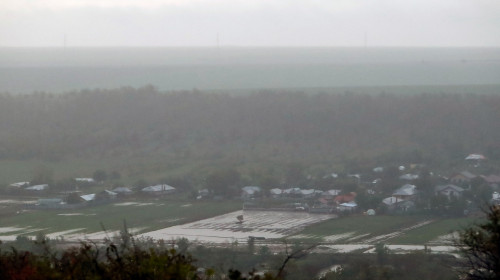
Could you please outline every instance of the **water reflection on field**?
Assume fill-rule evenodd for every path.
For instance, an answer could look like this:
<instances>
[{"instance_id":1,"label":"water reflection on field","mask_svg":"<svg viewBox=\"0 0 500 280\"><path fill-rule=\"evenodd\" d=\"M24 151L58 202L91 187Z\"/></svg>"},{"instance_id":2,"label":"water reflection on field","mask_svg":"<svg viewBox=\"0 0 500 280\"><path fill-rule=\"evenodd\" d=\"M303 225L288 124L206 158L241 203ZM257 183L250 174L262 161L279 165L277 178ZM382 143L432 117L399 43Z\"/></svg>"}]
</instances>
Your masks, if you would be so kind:
<instances>
[{"instance_id":1,"label":"water reflection on field","mask_svg":"<svg viewBox=\"0 0 500 280\"><path fill-rule=\"evenodd\" d=\"M141 234L140 237L149 237L155 239L171 240L183 237L194 241L212 243L246 242L249 236L268 238L281 238L295 233L312 224L337 217L336 215L328 214L312 214L300 212L249 211L240 211L230 213L207 219ZM236 217L243 214L243 222L239 222Z\"/></svg>"}]
</instances>

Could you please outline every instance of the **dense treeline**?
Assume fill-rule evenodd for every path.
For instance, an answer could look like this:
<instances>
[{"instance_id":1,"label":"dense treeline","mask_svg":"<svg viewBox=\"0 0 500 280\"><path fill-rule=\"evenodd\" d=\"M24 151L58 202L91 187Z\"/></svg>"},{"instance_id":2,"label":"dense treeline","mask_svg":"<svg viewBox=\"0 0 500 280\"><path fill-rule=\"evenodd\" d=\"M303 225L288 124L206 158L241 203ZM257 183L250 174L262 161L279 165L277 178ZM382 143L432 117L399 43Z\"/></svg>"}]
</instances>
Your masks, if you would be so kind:
<instances>
[{"instance_id":1,"label":"dense treeline","mask_svg":"<svg viewBox=\"0 0 500 280\"><path fill-rule=\"evenodd\" d=\"M112 279L120 280L135 279L231 279L237 280L252 279L277 279L270 274L256 275L250 272L244 276L240 271L232 269L218 273L213 268L201 268L196 265L196 261L189 253L174 249L173 244L168 244L162 240L156 241L149 239L137 240L127 232L122 231L120 237L112 238L115 240L106 239L99 243L84 241L78 246L70 246L62 244L61 248L56 247L57 243L46 238L37 236L37 240L33 241L21 236L12 244L0 244L0 274L3 279ZM11 249L4 249L5 245L9 245Z\"/></svg>"},{"instance_id":2,"label":"dense treeline","mask_svg":"<svg viewBox=\"0 0 500 280\"><path fill-rule=\"evenodd\" d=\"M1 244L0 249L0 274L3 279L226 279L230 280L287 279L293 280L312 279L332 280L345 279L459 279L456 267L460 265L461 261L449 256L418 252L406 254L393 254L382 244L376 245L375 254L349 253L313 253L296 246L293 253L285 252L273 253L265 246L255 248L249 244L241 246L235 245L225 248L206 247L199 245L192 249L188 250L189 245L188 241L178 240L175 250L171 244L163 241L139 240L129 237L125 239L106 240L102 243L83 242L78 246L60 246L54 241L37 237L37 241L31 241L24 237L20 237L11 244Z\"/></svg>"},{"instance_id":3,"label":"dense treeline","mask_svg":"<svg viewBox=\"0 0 500 280\"><path fill-rule=\"evenodd\" d=\"M58 159L70 156L160 155L187 159L218 159L289 160L300 159L323 160L347 159L355 157L405 157L417 161L423 158L460 159L469 152L483 152L493 159L500 159L500 95L421 94L417 95L308 94L292 92L265 92L246 95L206 94L195 91L162 93L151 87L138 88L125 88L110 90L89 90L61 95L42 93L27 95L0 95L0 158L31 158Z\"/></svg>"}]
</instances>

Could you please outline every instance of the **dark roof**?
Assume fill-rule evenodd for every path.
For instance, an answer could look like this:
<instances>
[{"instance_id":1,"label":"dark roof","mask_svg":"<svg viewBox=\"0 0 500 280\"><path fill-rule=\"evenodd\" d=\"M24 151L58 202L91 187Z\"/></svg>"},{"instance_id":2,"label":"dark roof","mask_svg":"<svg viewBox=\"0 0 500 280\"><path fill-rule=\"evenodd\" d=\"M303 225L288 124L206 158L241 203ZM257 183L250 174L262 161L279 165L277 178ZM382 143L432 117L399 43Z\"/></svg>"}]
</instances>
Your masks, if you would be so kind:
<instances>
[{"instance_id":1,"label":"dark roof","mask_svg":"<svg viewBox=\"0 0 500 280\"><path fill-rule=\"evenodd\" d=\"M496 175L491 174L493 175L483 176L484 175L480 176L488 183L500 183L500 176Z\"/></svg>"}]
</instances>

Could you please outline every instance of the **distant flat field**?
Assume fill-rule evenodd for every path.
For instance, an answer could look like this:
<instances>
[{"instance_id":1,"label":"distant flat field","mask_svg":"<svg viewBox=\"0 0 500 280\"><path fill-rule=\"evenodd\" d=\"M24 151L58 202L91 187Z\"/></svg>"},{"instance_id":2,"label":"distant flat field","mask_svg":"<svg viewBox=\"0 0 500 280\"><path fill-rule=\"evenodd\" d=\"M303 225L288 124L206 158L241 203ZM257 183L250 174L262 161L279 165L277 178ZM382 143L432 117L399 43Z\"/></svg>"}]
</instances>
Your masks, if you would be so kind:
<instances>
[{"instance_id":1,"label":"distant flat field","mask_svg":"<svg viewBox=\"0 0 500 280\"><path fill-rule=\"evenodd\" d=\"M20 235L33 236L40 232L47 234L55 238L59 232L67 237L80 238L87 236L99 238L105 237L105 233L102 233L103 227L111 232L123 229L124 222L136 232L149 231L208 218L234 211L241 208L241 203L237 201L215 202L183 202L172 200L154 199L150 200L124 201L88 208L69 210L51 210L23 211L10 217L3 217L0 221L0 240L11 240Z\"/></svg>"},{"instance_id":2,"label":"distant flat field","mask_svg":"<svg viewBox=\"0 0 500 280\"><path fill-rule=\"evenodd\" d=\"M416 244L420 245L429 244L445 244L450 241L451 235L455 231L460 230L477 220L477 218L464 217L462 218L450 218L446 219L426 216L391 216L382 215L378 216L350 216L324 222L308 227L291 238L300 239L310 242L320 242L342 244L375 244L381 242L388 244Z\"/></svg>"},{"instance_id":3,"label":"distant flat field","mask_svg":"<svg viewBox=\"0 0 500 280\"><path fill-rule=\"evenodd\" d=\"M43 167L52 171L55 179L60 179L82 177L91 177L94 171L114 164L110 163L111 160L107 160L108 164L106 166L106 162L97 160L85 160L75 159L60 161L44 161L31 159L23 160L11 160L5 159L0 161L0 183L9 184L16 182L30 181L37 169Z\"/></svg>"},{"instance_id":4,"label":"distant flat field","mask_svg":"<svg viewBox=\"0 0 500 280\"><path fill-rule=\"evenodd\" d=\"M205 163L196 164L177 161L170 161L164 158L151 156L147 157L133 157L115 156L117 157L95 158L70 158L59 160L45 160L45 161L33 159L17 160L4 159L0 160L0 184L6 185L17 182L30 181L39 168L44 168L53 172L53 176L55 180L85 177L92 177L94 171L101 169L109 173L113 171L118 171L121 175L120 181L126 184L131 184L135 182L140 178L155 181L169 176L184 175L188 172Z\"/></svg>"},{"instance_id":5,"label":"distant flat field","mask_svg":"<svg viewBox=\"0 0 500 280\"><path fill-rule=\"evenodd\" d=\"M153 200L121 201L106 205L89 208L70 210L23 211L10 217L3 217L0 221L0 240L14 240L18 235L33 236L41 232L52 238L63 236L66 240L91 239L100 239L113 236L122 228L125 221L130 229L141 237L169 240L185 237L194 241L216 243L245 242L249 236L263 237L268 241L285 238L313 244L338 245L362 245L366 248L381 242L387 244L444 246L449 245L453 233L475 222L477 218L466 217L445 219L422 216L365 216L357 215L339 218L335 215L325 214L313 214L297 212L263 211L241 211L241 203L237 201L224 201L193 202L157 199ZM243 215L243 222L239 223L237 219L238 215ZM104 226L107 232L102 231Z\"/></svg>"},{"instance_id":6,"label":"distant flat field","mask_svg":"<svg viewBox=\"0 0 500 280\"><path fill-rule=\"evenodd\" d=\"M249 236L260 237L267 239L277 239L285 237L306 227L325 220L336 218L336 215L328 214L311 214L303 212L260 211L243 211L238 211L195 222L162 229L155 231L145 233L141 236L167 240L183 237L202 242L225 243L230 243L233 241L246 242ZM239 222L236 217L243 215L243 221Z\"/></svg>"}]
</instances>

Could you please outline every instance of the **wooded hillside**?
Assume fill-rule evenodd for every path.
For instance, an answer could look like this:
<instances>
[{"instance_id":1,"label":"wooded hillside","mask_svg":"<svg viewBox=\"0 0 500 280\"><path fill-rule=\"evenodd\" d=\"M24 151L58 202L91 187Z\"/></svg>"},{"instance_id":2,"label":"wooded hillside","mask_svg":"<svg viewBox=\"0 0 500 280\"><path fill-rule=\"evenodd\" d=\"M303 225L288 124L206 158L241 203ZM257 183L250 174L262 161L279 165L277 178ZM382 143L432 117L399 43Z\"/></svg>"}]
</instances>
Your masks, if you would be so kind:
<instances>
[{"instance_id":1,"label":"wooded hillside","mask_svg":"<svg viewBox=\"0 0 500 280\"><path fill-rule=\"evenodd\" d=\"M305 94L294 92L267 92L245 95L211 94L196 92L159 92L151 86L138 89L124 88L109 90L89 90L61 95L42 93L27 95L0 95L0 158L30 158L59 159L72 156L155 155L187 159L295 160L335 160L340 158L367 157L395 158L404 157L417 161L426 158L457 159L473 152L484 153L492 159L500 159L500 95L422 94L416 95L368 94Z\"/></svg>"}]
</instances>

